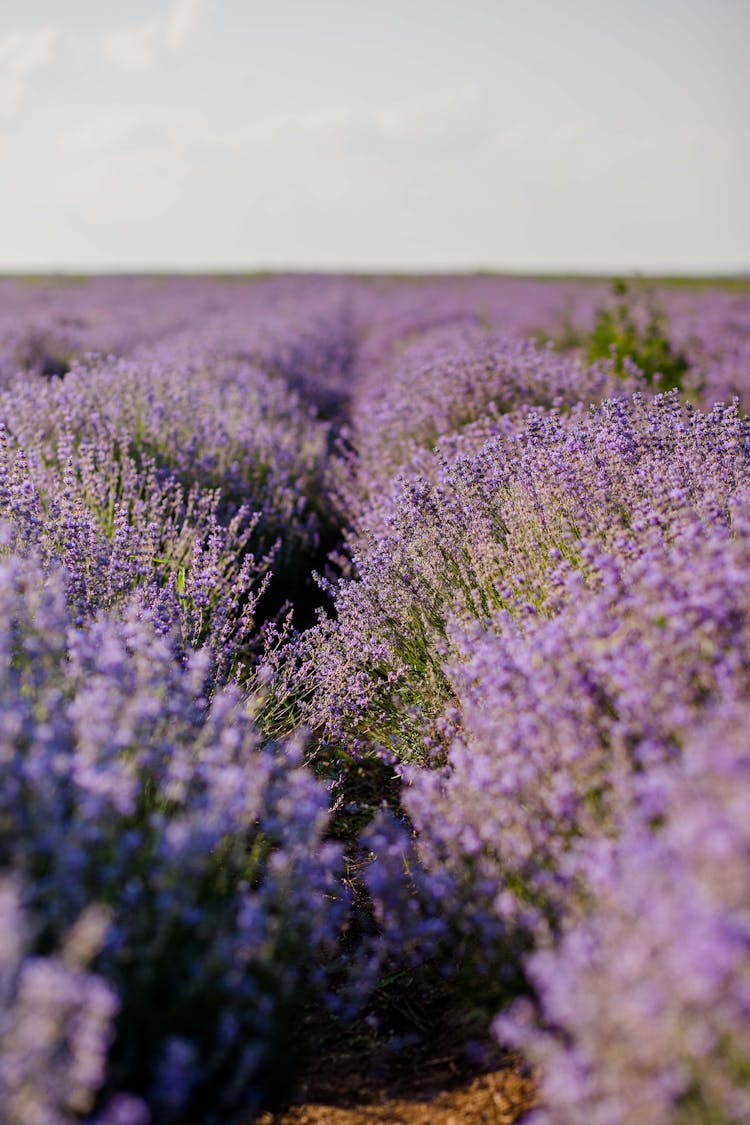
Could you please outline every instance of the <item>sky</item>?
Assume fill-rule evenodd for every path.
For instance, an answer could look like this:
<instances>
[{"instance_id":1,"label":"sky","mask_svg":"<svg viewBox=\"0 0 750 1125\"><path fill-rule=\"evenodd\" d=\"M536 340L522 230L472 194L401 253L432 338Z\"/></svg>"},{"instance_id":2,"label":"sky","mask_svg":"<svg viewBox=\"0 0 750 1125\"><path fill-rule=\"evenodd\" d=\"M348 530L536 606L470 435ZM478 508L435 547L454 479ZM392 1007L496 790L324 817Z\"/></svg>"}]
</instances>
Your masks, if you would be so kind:
<instances>
[{"instance_id":1,"label":"sky","mask_svg":"<svg viewBox=\"0 0 750 1125\"><path fill-rule=\"evenodd\" d=\"M0 271L239 270L273 269L720 272L750 271L750 0L253 0L0 0Z\"/></svg>"}]
</instances>

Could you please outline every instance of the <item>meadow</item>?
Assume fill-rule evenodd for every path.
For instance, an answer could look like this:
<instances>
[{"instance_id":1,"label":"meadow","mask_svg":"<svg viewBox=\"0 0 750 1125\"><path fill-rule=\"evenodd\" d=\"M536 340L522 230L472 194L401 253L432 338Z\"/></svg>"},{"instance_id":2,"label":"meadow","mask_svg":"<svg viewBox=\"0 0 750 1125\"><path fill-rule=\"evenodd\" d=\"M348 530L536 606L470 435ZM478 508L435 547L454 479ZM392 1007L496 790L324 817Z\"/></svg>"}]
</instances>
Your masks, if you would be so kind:
<instances>
[{"instance_id":1,"label":"meadow","mask_svg":"<svg viewBox=\"0 0 750 1125\"><path fill-rule=\"evenodd\" d=\"M396 1028L394 996L423 1006L422 1039L447 1021L475 1053L493 1043L535 1076L538 1105L521 1119L539 1125L727 1125L750 1121L750 471L750 286L474 276L409 278L304 276L0 278L0 1118L7 1125L247 1125L262 1111L289 1101L306 1066L336 1066L331 1044L370 1037L398 1054L418 1032Z\"/></svg>"}]
</instances>

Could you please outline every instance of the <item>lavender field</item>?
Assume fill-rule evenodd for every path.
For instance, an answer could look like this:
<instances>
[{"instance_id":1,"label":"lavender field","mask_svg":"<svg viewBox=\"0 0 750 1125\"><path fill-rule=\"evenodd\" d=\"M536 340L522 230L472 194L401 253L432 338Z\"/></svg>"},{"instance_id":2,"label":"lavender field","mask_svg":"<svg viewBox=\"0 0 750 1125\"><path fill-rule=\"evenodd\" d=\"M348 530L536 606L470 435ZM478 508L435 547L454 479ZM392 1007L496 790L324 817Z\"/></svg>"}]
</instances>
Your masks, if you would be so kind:
<instances>
[{"instance_id":1,"label":"lavender field","mask_svg":"<svg viewBox=\"0 0 750 1125\"><path fill-rule=\"evenodd\" d=\"M611 286L603 281L487 277L380 278L300 275L249 278L133 277L0 279L0 1120L6 1125L248 1125L260 1111L289 1101L305 1065L329 1066L325 1044L368 1034L403 1045L387 1020L394 988L429 998L434 1018L508 1050L537 1076L539 1104L522 1120L553 1125L724 1125L750 1121L750 419L750 285Z\"/></svg>"}]
</instances>

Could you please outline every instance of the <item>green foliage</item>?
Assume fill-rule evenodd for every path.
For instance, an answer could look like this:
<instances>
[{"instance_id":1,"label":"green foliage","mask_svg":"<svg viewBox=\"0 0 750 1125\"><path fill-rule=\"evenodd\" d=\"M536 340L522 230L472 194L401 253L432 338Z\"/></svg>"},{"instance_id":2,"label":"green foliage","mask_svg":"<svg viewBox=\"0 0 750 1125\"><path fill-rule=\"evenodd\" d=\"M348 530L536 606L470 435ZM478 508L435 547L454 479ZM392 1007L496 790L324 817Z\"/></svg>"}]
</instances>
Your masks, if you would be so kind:
<instances>
[{"instance_id":1,"label":"green foliage","mask_svg":"<svg viewBox=\"0 0 750 1125\"><path fill-rule=\"evenodd\" d=\"M689 366L686 356L674 347L670 339L668 318L659 304L653 291L642 284L629 284L618 278L612 282L610 299L597 309L593 326L588 332L574 323L572 303L568 304L562 316L558 331L553 336L540 329L534 337L540 345L551 344L560 351L581 350L589 361L613 360L615 371L622 378L632 374L634 365L649 385L656 390L665 392L674 389L685 392L684 378Z\"/></svg>"},{"instance_id":2,"label":"green foliage","mask_svg":"<svg viewBox=\"0 0 750 1125\"><path fill-rule=\"evenodd\" d=\"M667 318L651 291L631 288L624 280L615 280L612 286L612 301L598 309L592 331L583 341L587 357L591 361L609 358L613 359L617 373L624 377L628 372L628 362L635 365L649 384L659 391L683 390L683 380L689 364L684 355L674 348L669 338L669 327Z\"/></svg>"}]
</instances>

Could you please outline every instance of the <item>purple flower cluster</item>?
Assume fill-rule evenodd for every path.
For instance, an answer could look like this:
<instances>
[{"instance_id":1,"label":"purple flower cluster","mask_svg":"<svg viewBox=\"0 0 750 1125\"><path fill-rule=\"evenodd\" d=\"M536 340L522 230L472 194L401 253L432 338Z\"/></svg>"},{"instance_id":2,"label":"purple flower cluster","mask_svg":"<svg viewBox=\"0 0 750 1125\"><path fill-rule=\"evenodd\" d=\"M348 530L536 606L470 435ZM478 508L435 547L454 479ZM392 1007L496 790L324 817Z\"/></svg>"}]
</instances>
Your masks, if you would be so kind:
<instances>
[{"instance_id":1,"label":"purple flower cluster","mask_svg":"<svg viewBox=\"0 0 750 1125\"><path fill-rule=\"evenodd\" d=\"M23 543L41 549L46 557L63 561L70 577L70 595L81 618L127 601L134 591L167 624L177 626L185 645L210 644L223 678L245 657L255 638L258 598L271 564L280 586L305 553L314 553L320 535L321 477L328 431L281 381L246 365L219 365L210 372L199 362L181 367L110 359L74 369L63 380L49 386L38 376L18 376L0 397L2 425L0 516L15 522Z\"/></svg>"},{"instance_id":2,"label":"purple flower cluster","mask_svg":"<svg viewBox=\"0 0 750 1125\"><path fill-rule=\"evenodd\" d=\"M236 1121L284 1078L274 1044L292 1044L300 1012L309 996L324 996L323 961L334 949L347 903L339 881L340 848L324 841L328 817L326 792L301 765L298 745L263 747L241 695L229 687L208 697L207 654L197 651L182 668L175 660L170 639L156 634L143 612L130 612L117 622L102 616L81 631L66 612L64 574L42 572L31 557L10 554L0 564L0 699L1 731L0 864L23 879L25 907L41 942L59 942L92 902L106 905L110 922L94 968L118 998L117 1035L109 1057L107 1090L132 1090L149 1102L156 1121L172 1121L201 1104L205 1121Z\"/></svg>"},{"instance_id":3,"label":"purple flower cluster","mask_svg":"<svg viewBox=\"0 0 750 1125\"><path fill-rule=\"evenodd\" d=\"M529 1001L519 1002L494 1024L497 1037L520 1046L540 1069L544 1107L534 1119L562 1124L586 1120L599 1125L696 1121L742 1122L750 1119L750 1091L746 1082L750 1057L750 917L748 891L750 856L750 710L746 704L724 707L686 740L680 769L665 769L660 776L661 818L656 831L639 810L628 818L618 838L594 852L585 844L591 898L587 910L570 919L556 947L540 950L528 959L527 968L539 998L537 1012Z\"/></svg>"},{"instance_id":4,"label":"purple flower cluster","mask_svg":"<svg viewBox=\"0 0 750 1125\"><path fill-rule=\"evenodd\" d=\"M356 451L350 466L354 482L347 496L351 519L371 530L392 480L398 473L413 476L433 473L430 454L438 444L448 456L475 451L492 435L512 430L512 423L533 406L559 407L594 401L623 391L623 382L613 375L608 364L587 367L579 358L537 346L530 340L515 336L500 337L478 324L459 322L425 332L364 379L354 402L351 440Z\"/></svg>"},{"instance_id":5,"label":"purple flower cluster","mask_svg":"<svg viewBox=\"0 0 750 1125\"><path fill-rule=\"evenodd\" d=\"M600 494L588 476L589 507L576 512L577 538L564 534L549 551L555 562L543 600L537 575L517 574L514 600L495 617L467 621L466 604L455 610L447 632L456 654L444 670L456 700L441 718L452 739L445 769L408 768L402 803L415 836L385 817L372 829L369 883L391 957L401 949L414 961L432 961L489 1005L525 990L533 995L494 1024L500 1042L520 1046L541 1068L547 1121L619 1123L695 1120L744 1121L747 1117L749 934L747 721L750 702L750 496L747 485L747 425L732 407L685 413L673 396L634 406L642 424L630 430L634 412L610 403L588 417L583 452L607 483ZM606 474L596 430L613 445L630 497ZM566 495L575 502L575 481L568 475Z\"/></svg>"},{"instance_id":6,"label":"purple flower cluster","mask_svg":"<svg viewBox=\"0 0 750 1125\"><path fill-rule=\"evenodd\" d=\"M71 1125L92 1110L106 1076L107 1055L114 1036L113 1022L119 1006L116 994L102 977L92 974L86 967L100 948L107 928L107 912L90 906L69 931L57 955L29 956L30 936L18 886L6 876L0 882L0 1104L6 1125L26 1125L30 1122ZM119 1093L96 1118L97 1125L145 1125L150 1120L145 1104L135 1097Z\"/></svg>"},{"instance_id":7,"label":"purple flower cluster","mask_svg":"<svg viewBox=\"0 0 750 1125\"><path fill-rule=\"evenodd\" d=\"M404 805L418 833L422 866L453 886L450 894L440 890L444 920L454 911L457 925L502 933L520 930L538 940L548 940L587 884L571 845L582 838L593 842L616 833L623 818L636 803L652 820L661 817L660 770L681 758L683 744L702 715L716 706L750 698L750 509L747 491L732 505L732 526L709 529L698 519L686 524L676 543L650 542L637 560L618 564L605 555L592 564L593 590L586 591L578 571L568 579L565 606L552 617L535 614L519 625L503 613L487 627L476 625L454 635L462 660L449 668L460 715L446 770L409 770ZM508 955L500 940L495 955L500 962Z\"/></svg>"},{"instance_id":8,"label":"purple flower cluster","mask_svg":"<svg viewBox=\"0 0 750 1125\"><path fill-rule=\"evenodd\" d=\"M225 678L235 669L240 655L256 640L255 610L267 578L269 558L256 559L248 544L259 519L244 506L227 522L219 518L219 494L195 487L186 493L176 478L161 476L152 461L144 463L120 448L116 441L80 448L60 466L40 467L38 459L10 445L5 427L0 424L0 517L7 522L7 531L17 549L38 551L47 568L62 563L66 577L67 599L80 626L102 611L119 613L136 604L148 609L161 631L176 630L182 648L207 644L213 652L218 676Z\"/></svg>"},{"instance_id":9,"label":"purple flower cluster","mask_svg":"<svg viewBox=\"0 0 750 1125\"><path fill-rule=\"evenodd\" d=\"M527 621L557 616L563 606L608 583L617 591L617 571L634 563L647 568L650 543L656 551L693 527L697 536L707 523L720 531L731 523L730 502L747 480L749 431L736 406L717 406L707 414L688 407L675 395L605 401L600 407L530 411L513 431L490 440L474 455L448 460L435 455L434 479L407 481L393 502L385 531L360 536L353 553L356 578L341 581L333 591L337 617L323 620L297 642L296 663L284 682L285 693L298 695L300 717L330 741L357 749L379 743L406 760L424 761L431 752L443 753L453 729L451 710L457 702L445 661L464 659L448 622L479 622L493 633L506 630L491 623L499 611L523 629Z\"/></svg>"}]
</instances>

